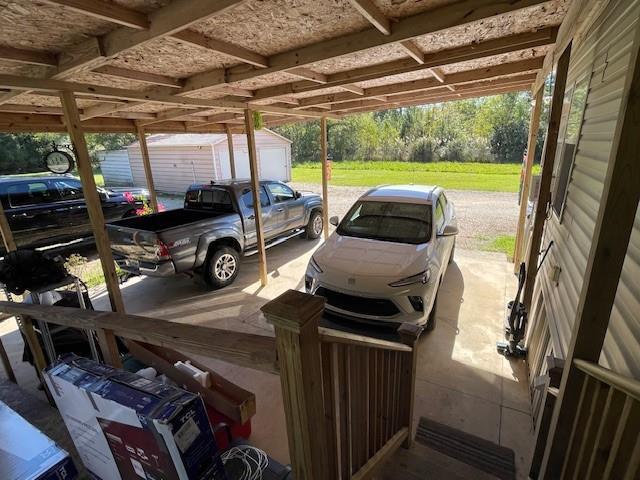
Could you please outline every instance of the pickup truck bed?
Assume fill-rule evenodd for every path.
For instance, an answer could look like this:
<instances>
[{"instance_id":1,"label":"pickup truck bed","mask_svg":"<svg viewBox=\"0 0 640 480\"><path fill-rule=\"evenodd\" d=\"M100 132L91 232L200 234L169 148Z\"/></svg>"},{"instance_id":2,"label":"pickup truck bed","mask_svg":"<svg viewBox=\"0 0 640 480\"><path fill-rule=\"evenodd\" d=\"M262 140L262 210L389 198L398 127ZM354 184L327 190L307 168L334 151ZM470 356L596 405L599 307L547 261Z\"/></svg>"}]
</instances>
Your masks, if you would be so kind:
<instances>
[{"instance_id":1,"label":"pickup truck bed","mask_svg":"<svg viewBox=\"0 0 640 480\"><path fill-rule=\"evenodd\" d=\"M110 223L110 225L131 229L148 231L156 233L172 228L196 222L202 220L214 218L223 214L208 211L196 210L177 209L171 210L157 214L133 217Z\"/></svg>"}]
</instances>

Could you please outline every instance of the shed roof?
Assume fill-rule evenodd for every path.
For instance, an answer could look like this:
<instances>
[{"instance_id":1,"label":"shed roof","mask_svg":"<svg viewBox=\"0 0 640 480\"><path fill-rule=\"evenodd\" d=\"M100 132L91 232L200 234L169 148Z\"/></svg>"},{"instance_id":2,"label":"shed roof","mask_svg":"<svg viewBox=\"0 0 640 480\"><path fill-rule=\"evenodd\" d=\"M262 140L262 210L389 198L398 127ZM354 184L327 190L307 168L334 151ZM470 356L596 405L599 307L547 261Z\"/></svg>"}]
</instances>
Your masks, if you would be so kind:
<instances>
[{"instance_id":1,"label":"shed roof","mask_svg":"<svg viewBox=\"0 0 640 480\"><path fill-rule=\"evenodd\" d=\"M211 134L155 134L148 136L146 140L149 147L172 146L193 146L214 145L222 142L226 142L227 138L226 134L220 133L213 133ZM268 129L263 129L255 132L258 139L260 135L266 134L284 142L292 143L292 141ZM139 142L137 141L128 146L139 148Z\"/></svg>"},{"instance_id":2,"label":"shed roof","mask_svg":"<svg viewBox=\"0 0 640 480\"><path fill-rule=\"evenodd\" d=\"M357 112L452 100L529 89L552 50L569 7L569 0L399 0L170 0L23 0L9 3L0 14L0 131L65 131L58 92L65 90L75 91L85 131L132 131L141 126L148 132L224 133L225 124L240 132L243 128L243 113L246 108L263 111L266 126L327 116L337 118Z\"/></svg>"}]
</instances>

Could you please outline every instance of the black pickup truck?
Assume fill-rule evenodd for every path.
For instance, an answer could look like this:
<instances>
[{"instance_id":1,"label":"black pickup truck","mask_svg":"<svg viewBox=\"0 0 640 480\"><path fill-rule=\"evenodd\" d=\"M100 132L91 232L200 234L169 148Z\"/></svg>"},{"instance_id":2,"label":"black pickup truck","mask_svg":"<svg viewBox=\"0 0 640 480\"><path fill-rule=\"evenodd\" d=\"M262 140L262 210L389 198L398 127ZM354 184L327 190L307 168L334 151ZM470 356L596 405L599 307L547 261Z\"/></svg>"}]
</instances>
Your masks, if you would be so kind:
<instances>
[{"instance_id":1,"label":"black pickup truck","mask_svg":"<svg viewBox=\"0 0 640 480\"><path fill-rule=\"evenodd\" d=\"M49 246L84 238L92 239L92 231L80 180L70 176L51 176L18 176L0 177L0 199L18 248L35 248ZM138 199L130 204L128 192L137 198L148 197L148 191L138 188L99 189L98 190L106 223L135 215L135 211L142 206L143 201ZM5 253L3 244L0 248L0 255Z\"/></svg>"}]
</instances>

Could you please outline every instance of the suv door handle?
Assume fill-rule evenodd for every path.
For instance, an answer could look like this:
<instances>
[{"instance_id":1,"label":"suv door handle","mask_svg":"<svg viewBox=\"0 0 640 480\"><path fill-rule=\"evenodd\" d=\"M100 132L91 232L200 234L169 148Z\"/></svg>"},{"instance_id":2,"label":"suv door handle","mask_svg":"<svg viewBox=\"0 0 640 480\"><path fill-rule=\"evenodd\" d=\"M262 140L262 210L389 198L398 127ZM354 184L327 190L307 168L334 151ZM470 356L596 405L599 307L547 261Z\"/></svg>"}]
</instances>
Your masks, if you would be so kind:
<instances>
[{"instance_id":1,"label":"suv door handle","mask_svg":"<svg viewBox=\"0 0 640 480\"><path fill-rule=\"evenodd\" d=\"M255 215L250 215L246 218L249 220L253 220L255 219Z\"/></svg>"}]
</instances>

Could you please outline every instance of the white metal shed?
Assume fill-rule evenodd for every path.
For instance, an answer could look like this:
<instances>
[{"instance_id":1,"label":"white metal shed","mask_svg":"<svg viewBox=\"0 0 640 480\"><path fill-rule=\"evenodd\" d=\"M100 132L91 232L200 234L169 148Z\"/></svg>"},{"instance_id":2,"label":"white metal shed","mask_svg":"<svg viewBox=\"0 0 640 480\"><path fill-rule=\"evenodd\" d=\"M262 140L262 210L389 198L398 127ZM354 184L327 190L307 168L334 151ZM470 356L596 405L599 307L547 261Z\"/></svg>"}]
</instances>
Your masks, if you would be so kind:
<instances>
[{"instance_id":1,"label":"white metal shed","mask_svg":"<svg viewBox=\"0 0 640 480\"><path fill-rule=\"evenodd\" d=\"M155 187L156 191L182 194L193 183L227 179L231 178L228 147L226 134L157 134L146 137ZM287 181L291 181L291 141L266 128L255 132L260 178ZM136 142L127 147L128 165L117 161L122 155L122 151L105 152L101 162L106 185L122 185L122 178L126 176L128 166L133 186L146 186L140 143ZM233 134L233 144L237 178L250 178L247 140L245 134Z\"/></svg>"}]
</instances>

